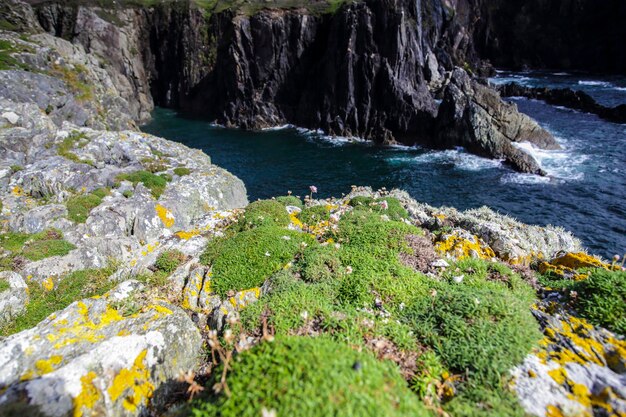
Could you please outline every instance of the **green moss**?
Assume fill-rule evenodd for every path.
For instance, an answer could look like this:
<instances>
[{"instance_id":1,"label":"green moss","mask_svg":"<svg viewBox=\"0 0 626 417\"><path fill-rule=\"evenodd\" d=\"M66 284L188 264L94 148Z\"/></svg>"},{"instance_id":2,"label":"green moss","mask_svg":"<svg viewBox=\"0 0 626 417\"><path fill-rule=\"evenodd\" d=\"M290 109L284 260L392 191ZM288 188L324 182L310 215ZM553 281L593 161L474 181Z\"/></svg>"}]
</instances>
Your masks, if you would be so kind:
<instances>
[{"instance_id":1,"label":"green moss","mask_svg":"<svg viewBox=\"0 0 626 417\"><path fill-rule=\"evenodd\" d=\"M626 272L622 271L609 271L602 269L594 269L586 280L576 282L573 288L577 293L575 301L575 308L579 316L587 319L592 323L606 328L622 335L626 335Z\"/></svg>"},{"instance_id":2,"label":"green moss","mask_svg":"<svg viewBox=\"0 0 626 417\"><path fill-rule=\"evenodd\" d=\"M319 205L317 206L307 207L299 213L298 217L302 223L309 225L314 225L319 223L323 221L328 221L330 218L330 213L328 209L323 205Z\"/></svg>"},{"instance_id":3,"label":"green moss","mask_svg":"<svg viewBox=\"0 0 626 417\"><path fill-rule=\"evenodd\" d=\"M339 279L343 276L345 269L339 256L339 250L333 245L322 246L315 245L305 249L298 261L297 266L299 269L303 280L310 282L315 282L326 281L334 278Z\"/></svg>"},{"instance_id":4,"label":"green moss","mask_svg":"<svg viewBox=\"0 0 626 417\"><path fill-rule=\"evenodd\" d=\"M80 159L72 150L76 147L81 148L85 146L89 141L86 134L78 131L74 131L69 135L58 145L57 150L58 155L77 163L83 163L92 166L96 165L93 161Z\"/></svg>"},{"instance_id":5,"label":"green moss","mask_svg":"<svg viewBox=\"0 0 626 417\"><path fill-rule=\"evenodd\" d=\"M165 178L144 170L138 171L126 174L121 174L116 177L117 181L131 181L135 186L139 183L143 183L144 186L149 189L154 197L158 199L165 189L167 185L168 180Z\"/></svg>"},{"instance_id":6,"label":"green moss","mask_svg":"<svg viewBox=\"0 0 626 417\"><path fill-rule=\"evenodd\" d=\"M182 176L190 175L191 171L189 168L184 167L178 167L173 170L175 175L183 177Z\"/></svg>"},{"instance_id":7,"label":"green moss","mask_svg":"<svg viewBox=\"0 0 626 417\"><path fill-rule=\"evenodd\" d=\"M353 207L368 208L374 201L374 199L370 197L364 196L356 196L349 201L348 204Z\"/></svg>"},{"instance_id":8,"label":"green moss","mask_svg":"<svg viewBox=\"0 0 626 417\"><path fill-rule=\"evenodd\" d=\"M293 196L281 196L276 198L276 200L285 206L293 206L301 208L305 207L301 199L297 197Z\"/></svg>"},{"instance_id":9,"label":"green moss","mask_svg":"<svg viewBox=\"0 0 626 417\"><path fill-rule=\"evenodd\" d=\"M95 194L87 194L83 195L77 195L70 198L66 201L66 206L68 210L68 218L77 223L85 223L92 209L100 205L102 201L102 198Z\"/></svg>"},{"instance_id":10,"label":"green moss","mask_svg":"<svg viewBox=\"0 0 626 417\"><path fill-rule=\"evenodd\" d=\"M163 252L158 256L154 266L158 270L170 274L173 272L185 261L186 257L183 253L177 250L169 250Z\"/></svg>"},{"instance_id":11,"label":"green moss","mask_svg":"<svg viewBox=\"0 0 626 417\"><path fill-rule=\"evenodd\" d=\"M499 417L503 416L512 417L526 417L527 415L517 399L515 394L509 387L502 385L507 382L505 377L505 381L494 388L490 388L475 384L465 384L460 387L460 393L452 398L450 402L444 404L444 408L451 416L478 417Z\"/></svg>"},{"instance_id":12,"label":"green moss","mask_svg":"<svg viewBox=\"0 0 626 417\"><path fill-rule=\"evenodd\" d=\"M482 287L454 284L443 284L436 287L436 295L418 298L406 309L405 318L412 324L417 335L437 352L447 366L453 370L470 376L473 381L479 382L481 386L496 387L500 384L500 377L515 365L521 362L541 336L538 325L530 312L531 300L520 298L505 289L489 285Z\"/></svg>"},{"instance_id":13,"label":"green moss","mask_svg":"<svg viewBox=\"0 0 626 417\"><path fill-rule=\"evenodd\" d=\"M130 198L134 195L133 191L129 190L125 190L122 194L125 198Z\"/></svg>"},{"instance_id":14,"label":"green moss","mask_svg":"<svg viewBox=\"0 0 626 417\"><path fill-rule=\"evenodd\" d=\"M396 198L390 197L375 199L365 196L359 196L352 198L349 202L350 205L356 208L365 209L370 209L376 213L388 215L390 219L395 220L408 219L408 213ZM382 205L383 201L387 203L387 209L384 209Z\"/></svg>"},{"instance_id":15,"label":"green moss","mask_svg":"<svg viewBox=\"0 0 626 417\"><path fill-rule=\"evenodd\" d=\"M58 230L50 229L36 234L15 233L11 232L0 235L0 247L11 252L11 254L3 258L0 267L2 270L13 269L13 263L16 258L22 257L32 261L36 261L53 256L62 256L67 254L76 247L64 240L62 234Z\"/></svg>"},{"instance_id":16,"label":"green moss","mask_svg":"<svg viewBox=\"0 0 626 417\"><path fill-rule=\"evenodd\" d=\"M29 66L16 59L13 55L17 53L26 52L31 52L33 51L29 48L7 40L0 40L0 70L9 70L13 69L30 70ZM7 23L9 22L3 21Z\"/></svg>"},{"instance_id":17,"label":"green moss","mask_svg":"<svg viewBox=\"0 0 626 417\"><path fill-rule=\"evenodd\" d=\"M8 281L0 278L0 293L5 291L9 289L10 289L10 285Z\"/></svg>"},{"instance_id":18,"label":"green moss","mask_svg":"<svg viewBox=\"0 0 626 417\"><path fill-rule=\"evenodd\" d=\"M18 172L24 169L23 168L21 165L20 165L11 165L10 168L13 174L14 173Z\"/></svg>"},{"instance_id":19,"label":"green moss","mask_svg":"<svg viewBox=\"0 0 626 417\"><path fill-rule=\"evenodd\" d=\"M0 329L0 335L7 336L33 327L54 312L63 309L76 300L103 294L116 284L107 278L115 271L114 266L102 269L94 269L74 272L59 280L58 284L54 290L47 291L37 284L29 284L30 296L30 301L24 314L16 317L11 323Z\"/></svg>"},{"instance_id":20,"label":"green moss","mask_svg":"<svg viewBox=\"0 0 626 417\"><path fill-rule=\"evenodd\" d=\"M285 227L290 223L290 219L284 205L275 200L260 200L252 203L247 207L244 214L239 220L236 226L237 230L249 230L256 227L265 226L274 226Z\"/></svg>"},{"instance_id":21,"label":"green moss","mask_svg":"<svg viewBox=\"0 0 626 417\"><path fill-rule=\"evenodd\" d=\"M261 415L263 409L277 411L286 416L409 416L424 416L431 415L409 390L395 367L388 362L378 361L371 355L357 352L344 345L324 338L280 337L272 343L264 343L236 357L232 364L227 380L232 396L221 395L211 402L195 401L191 407L194 416L218 416L256 417ZM221 375L220 371L212 375Z\"/></svg>"},{"instance_id":22,"label":"green moss","mask_svg":"<svg viewBox=\"0 0 626 417\"><path fill-rule=\"evenodd\" d=\"M211 242L201 257L201 262L207 265L212 265L213 277L212 285L216 293L224 297L229 290L237 291L259 286L274 273L285 267L303 247L302 242L310 245L314 243L313 239L305 234L273 226L265 226L242 232L230 238L217 239Z\"/></svg>"}]
</instances>

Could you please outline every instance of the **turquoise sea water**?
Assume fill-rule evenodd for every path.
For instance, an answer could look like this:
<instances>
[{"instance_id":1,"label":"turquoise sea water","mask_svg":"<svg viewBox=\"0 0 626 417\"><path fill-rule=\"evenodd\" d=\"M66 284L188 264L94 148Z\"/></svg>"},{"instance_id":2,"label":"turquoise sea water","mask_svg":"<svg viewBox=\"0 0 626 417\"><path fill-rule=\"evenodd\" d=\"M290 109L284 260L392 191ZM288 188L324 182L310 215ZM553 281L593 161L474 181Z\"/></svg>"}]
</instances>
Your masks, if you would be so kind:
<instances>
[{"instance_id":1,"label":"turquoise sea water","mask_svg":"<svg viewBox=\"0 0 626 417\"><path fill-rule=\"evenodd\" d=\"M152 122L143 127L144 131L200 149L210 155L214 163L229 170L245 182L251 200L286 194L288 190L297 195L307 195L310 184L318 187L320 197L337 196L349 192L351 185L369 185L373 187L402 188L418 200L433 205L446 205L464 209L485 205L527 223L543 225L554 224L574 232L592 252L606 257L626 253L626 125L608 123L595 116L552 106L535 100L514 99L521 111L530 115L555 135L564 148L561 152L531 150L550 174L547 178L515 173L499 162L474 156L459 149L443 151L401 147L380 147L325 136L321 133L286 127L257 132L220 128L207 121L189 118L172 110L156 109ZM529 85L552 85L562 87L583 88L601 102L612 105L626 102L626 82L618 79L601 79L564 74L538 73L500 73L494 82L517 81Z\"/></svg>"}]
</instances>

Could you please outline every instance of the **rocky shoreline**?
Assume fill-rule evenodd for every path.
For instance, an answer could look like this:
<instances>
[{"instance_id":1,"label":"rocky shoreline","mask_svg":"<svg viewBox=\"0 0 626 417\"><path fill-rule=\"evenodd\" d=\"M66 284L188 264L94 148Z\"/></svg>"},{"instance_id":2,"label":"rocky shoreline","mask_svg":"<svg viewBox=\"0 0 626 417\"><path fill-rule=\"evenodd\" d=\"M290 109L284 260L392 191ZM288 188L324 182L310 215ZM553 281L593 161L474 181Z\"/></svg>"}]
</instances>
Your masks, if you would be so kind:
<instances>
[{"instance_id":1,"label":"rocky shoreline","mask_svg":"<svg viewBox=\"0 0 626 417\"><path fill-rule=\"evenodd\" d=\"M237 177L214 165L204 153L136 130L135 125L151 107L148 90L135 76L139 61L110 60L126 72L114 70L95 52L106 43L89 37L90 50L47 33L4 31L0 31L1 57L0 126L0 414L10 416L231 416L342 415L347 410L358 416L538 416L623 415L626 411L625 281L624 264L587 255L576 237L560 228L526 225L486 208L464 211L421 204L402 191L355 187L343 198L315 199L316 188L304 199L290 195L248 204L245 186ZM444 147L461 144L476 153L505 158L523 170L540 173L541 168L516 151L514 143L529 138L546 149L557 146L549 134L459 67L450 72L437 119ZM80 8L81 22L102 25L111 40L134 33L116 30L91 9ZM33 9L22 3L12 22L38 25Z\"/></svg>"}]
</instances>

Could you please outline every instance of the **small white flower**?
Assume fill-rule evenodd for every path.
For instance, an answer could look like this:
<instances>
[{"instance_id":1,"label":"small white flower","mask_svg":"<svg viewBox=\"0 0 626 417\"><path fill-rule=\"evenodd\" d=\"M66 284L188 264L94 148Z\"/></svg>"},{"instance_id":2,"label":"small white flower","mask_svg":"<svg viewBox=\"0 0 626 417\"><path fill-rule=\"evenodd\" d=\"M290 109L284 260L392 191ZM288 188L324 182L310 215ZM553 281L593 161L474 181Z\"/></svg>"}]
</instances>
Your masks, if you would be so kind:
<instances>
[{"instance_id":1,"label":"small white flower","mask_svg":"<svg viewBox=\"0 0 626 417\"><path fill-rule=\"evenodd\" d=\"M305 310L301 312L300 315L303 320L306 321L308 320L309 314L306 310Z\"/></svg>"},{"instance_id":2,"label":"small white flower","mask_svg":"<svg viewBox=\"0 0 626 417\"><path fill-rule=\"evenodd\" d=\"M302 242L301 245L301 247L305 248L309 246L308 245L306 242Z\"/></svg>"},{"instance_id":3,"label":"small white flower","mask_svg":"<svg viewBox=\"0 0 626 417\"><path fill-rule=\"evenodd\" d=\"M338 243L335 243L334 247L337 249L338 249L342 246Z\"/></svg>"},{"instance_id":4,"label":"small white flower","mask_svg":"<svg viewBox=\"0 0 626 417\"><path fill-rule=\"evenodd\" d=\"M353 272L353 268L351 266L347 266L346 268L346 272L347 274L351 274Z\"/></svg>"},{"instance_id":5,"label":"small white flower","mask_svg":"<svg viewBox=\"0 0 626 417\"><path fill-rule=\"evenodd\" d=\"M405 307L405 303L402 302L399 306L399 310L402 311L403 311Z\"/></svg>"},{"instance_id":6,"label":"small white flower","mask_svg":"<svg viewBox=\"0 0 626 417\"><path fill-rule=\"evenodd\" d=\"M340 218L339 214L335 213L330 216L330 221L334 223L338 223L340 219Z\"/></svg>"},{"instance_id":7,"label":"small white flower","mask_svg":"<svg viewBox=\"0 0 626 417\"><path fill-rule=\"evenodd\" d=\"M454 276L453 279L455 283L462 283L464 278L464 275L460 275L458 276Z\"/></svg>"},{"instance_id":8,"label":"small white flower","mask_svg":"<svg viewBox=\"0 0 626 417\"><path fill-rule=\"evenodd\" d=\"M388 215L381 215L381 220L386 222L390 221L390 219Z\"/></svg>"},{"instance_id":9,"label":"small white flower","mask_svg":"<svg viewBox=\"0 0 626 417\"><path fill-rule=\"evenodd\" d=\"M268 257L272 256L271 255L269 251L267 251L266 253L265 251L265 256Z\"/></svg>"},{"instance_id":10,"label":"small white flower","mask_svg":"<svg viewBox=\"0 0 626 417\"><path fill-rule=\"evenodd\" d=\"M265 408L263 408L262 411L262 416L260 417L277 417L277 413L275 409L268 410Z\"/></svg>"},{"instance_id":11,"label":"small white flower","mask_svg":"<svg viewBox=\"0 0 626 417\"><path fill-rule=\"evenodd\" d=\"M281 239L286 240L291 240L290 236L285 236L287 235L281 237L283 238Z\"/></svg>"},{"instance_id":12,"label":"small white flower","mask_svg":"<svg viewBox=\"0 0 626 417\"><path fill-rule=\"evenodd\" d=\"M474 300L477 305L480 304L480 300L478 298L474 298L476 299Z\"/></svg>"}]
</instances>

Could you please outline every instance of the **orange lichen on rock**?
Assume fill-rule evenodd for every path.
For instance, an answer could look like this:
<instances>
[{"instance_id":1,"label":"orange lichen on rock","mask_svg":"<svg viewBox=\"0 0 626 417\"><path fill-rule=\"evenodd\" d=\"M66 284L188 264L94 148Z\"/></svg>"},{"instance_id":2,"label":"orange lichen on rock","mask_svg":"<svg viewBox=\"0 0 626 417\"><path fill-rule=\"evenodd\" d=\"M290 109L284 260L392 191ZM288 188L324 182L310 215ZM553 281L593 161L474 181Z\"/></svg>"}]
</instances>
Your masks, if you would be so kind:
<instances>
[{"instance_id":1,"label":"orange lichen on rock","mask_svg":"<svg viewBox=\"0 0 626 417\"><path fill-rule=\"evenodd\" d=\"M473 236L471 240L455 235L449 235L443 240L436 243L435 246L436 250L445 255L451 255L458 259L462 259L471 257L474 258L488 259L489 260L495 257L495 253L489 246L483 245L477 236Z\"/></svg>"},{"instance_id":2,"label":"orange lichen on rock","mask_svg":"<svg viewBox=\"0 0 626 417\"><path fill-rule=\"evenodd\" d=\"M548 262L542 262L539 266L539 272L543 274L550 273L563 277L570 277L576 280L582 280L588 278L588 274L577 272L578 269L585 268L601 268L609 270L614 269L613 266L583 252L579 252L575 253L568 253L560 257L555 258Z\"/></svg>"}]
</instances>

